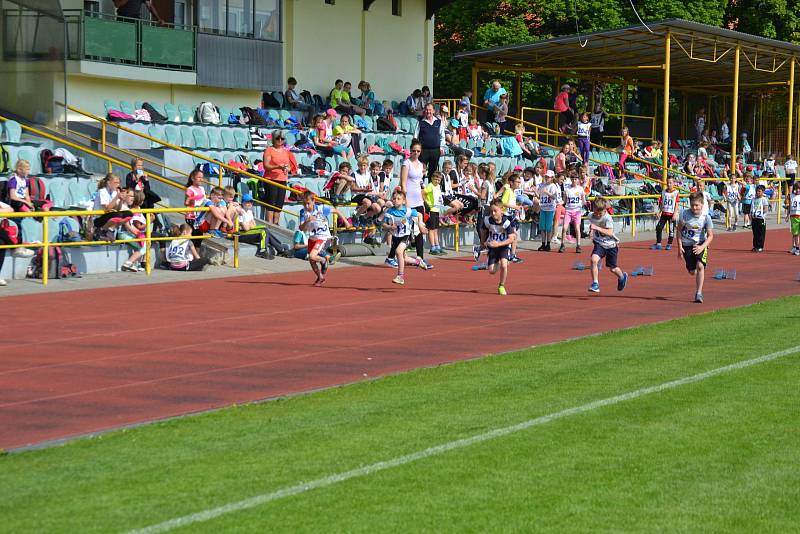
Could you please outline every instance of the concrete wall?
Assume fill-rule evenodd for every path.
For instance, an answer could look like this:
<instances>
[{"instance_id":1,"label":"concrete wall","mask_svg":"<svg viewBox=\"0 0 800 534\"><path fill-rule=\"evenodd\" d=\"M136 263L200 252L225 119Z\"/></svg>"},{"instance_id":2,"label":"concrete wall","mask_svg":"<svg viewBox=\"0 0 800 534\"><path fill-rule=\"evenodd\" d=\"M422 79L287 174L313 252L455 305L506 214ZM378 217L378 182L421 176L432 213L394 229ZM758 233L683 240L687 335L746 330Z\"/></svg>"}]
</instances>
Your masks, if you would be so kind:
<instances>
[{"instance_id":1,"label":"concrete wall","mask_svg":"<svg viewBox=\"0 0 800 534\"><path fill-rule=\"evenodd\" d=\"M426 85L432 86L433 62L433 22L425 20L425 0L403 0L402 5L402 16L392 16L390 0L376 0L368 11L363 11L363 0L337 0L334 5L325 4L322 0L284 0L285 79L292 75L299 80L299 88L327 96L337 78L352 82L354 95L359 94L355 86L362 79L369 81L378 98L385 100L403 100L414 89Z\"/></svg>"}]
</instances>

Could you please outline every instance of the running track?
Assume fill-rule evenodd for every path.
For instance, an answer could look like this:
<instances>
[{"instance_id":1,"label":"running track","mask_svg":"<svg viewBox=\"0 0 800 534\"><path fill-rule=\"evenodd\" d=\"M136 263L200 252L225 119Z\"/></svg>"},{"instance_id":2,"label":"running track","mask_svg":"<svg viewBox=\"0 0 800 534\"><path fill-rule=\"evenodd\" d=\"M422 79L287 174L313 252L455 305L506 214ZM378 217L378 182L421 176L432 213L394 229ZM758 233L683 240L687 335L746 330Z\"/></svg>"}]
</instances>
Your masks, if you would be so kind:
<instances>
[{"instance_id":1,"label":"running track","mask_svg":"<svg viewBox=\"0 0 800 534\"><path fill-rule=\"evenodd\" d=\"M710 273L721 267L738 269L737 281L707 279L705 305L692 304L693 282L674 251L649 252L647 243L623 243L619 260L627 271L639 264L654 264L657 276L631 279L627 290L618 294L612 274L601 273L601 294L588 294L589 273L570 270L576 260L588 261L588 248L584 254L524 253L525 264L511 266L507 298L496 295L496 281L485 272L472 272L470 258L434 260L437 267L429 273L409 268L406 287L392 285L393 270L383 267L331 268L325 288L312 288L313 274L305 272L65 292L0 298L5 322L0 347L0 448L7 450L223 406L323 388L392 373L718 309L752 303L783 295L800 294L800 258L787 255L788 230L769 231L766 244L773 250L756 255L749 252L751 235L720 233L710 255Z\"/></svg>"}]
</instances>

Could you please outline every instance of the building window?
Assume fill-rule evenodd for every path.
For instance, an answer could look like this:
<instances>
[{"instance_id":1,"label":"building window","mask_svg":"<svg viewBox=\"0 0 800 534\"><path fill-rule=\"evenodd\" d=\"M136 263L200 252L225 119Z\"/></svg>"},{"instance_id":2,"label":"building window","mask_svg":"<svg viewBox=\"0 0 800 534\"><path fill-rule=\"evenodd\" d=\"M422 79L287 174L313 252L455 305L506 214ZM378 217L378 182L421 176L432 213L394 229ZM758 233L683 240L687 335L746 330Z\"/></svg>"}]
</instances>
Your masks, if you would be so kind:
<instances>
[{"instance_id":1,"label":"building window","mask_svg":"<svg viewBox=\"0 0 800 534\"><path fill-rule=\"evenodd\" d=\"M265 40L280 41L280 0L197 0L197 24L199 31L234 36L249 37ZM176 5L176 23L177 21L177 3Z\"/></svg>"},{"instance_id":2,"label":"building window","mask_svg":"<svg viewBox=\"0 0 800 534\"><path fill-rule=\"evenodd\" d=\"M190 17L188 15L188 6L185 0L175 0L174 7L174 23L176 27L180 28L189 24Z\"/></svg>"},{"instance_id":3,"label":"building window","mask_svg":"<svg viewBox=\"0 0 800 534\"><path fill-rule=\"evenodd\" d=\"M335 0L324 0L325 4L334 5L335 5Z\"/></svg>"},{"instance_id":4,"label":"building window","mask_svg":"<svg viewBox=\"0 0 800 534\"><path fill-rule=\"evenodd\" d=\"M392 15L396 16L400 16L402 15L401 10L401 0L392 0Z\"/></svg>"}]
</instances>

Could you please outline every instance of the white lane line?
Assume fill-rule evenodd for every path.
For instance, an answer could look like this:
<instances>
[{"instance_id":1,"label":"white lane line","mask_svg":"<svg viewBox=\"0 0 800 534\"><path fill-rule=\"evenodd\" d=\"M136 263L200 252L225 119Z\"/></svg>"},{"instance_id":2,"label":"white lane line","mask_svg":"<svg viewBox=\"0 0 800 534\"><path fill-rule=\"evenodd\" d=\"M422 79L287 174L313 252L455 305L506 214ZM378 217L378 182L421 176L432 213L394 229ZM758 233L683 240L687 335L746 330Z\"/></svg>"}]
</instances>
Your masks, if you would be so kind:
<instances>
[{"instance_id":1,"label":"white lane line","mask_svg":"<svg viewBox=\"0 0 800 534\"><path fill-rule=\"evenodd\" d=\"M127 534L152 534L165 532L178 528L213 519L223 515L253 508L269 502L303 493L413 462L512 434L559 419L583 413L715 377L723 374L771 361L800 352L800 345L787 349L714 369L687 377L592 402L532 419L510 426L496 429L466 438L449 442L406 455L288 487L218 507L176 518L141 529L131 531Z\"/></svg>"}]
</instances>

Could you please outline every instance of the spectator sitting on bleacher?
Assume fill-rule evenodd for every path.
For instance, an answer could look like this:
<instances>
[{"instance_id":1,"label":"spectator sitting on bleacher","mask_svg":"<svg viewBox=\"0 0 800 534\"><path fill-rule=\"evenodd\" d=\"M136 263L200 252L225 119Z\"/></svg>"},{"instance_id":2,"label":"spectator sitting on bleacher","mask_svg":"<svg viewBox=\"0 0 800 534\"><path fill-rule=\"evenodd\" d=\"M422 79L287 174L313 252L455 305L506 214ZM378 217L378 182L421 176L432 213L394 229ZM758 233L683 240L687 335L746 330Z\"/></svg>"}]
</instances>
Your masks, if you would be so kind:
<instances>
[{"instance_id":1,"label":"spectator sitting on bleacher","mask_svg":"<svg viewBox=\"0 0 800 534\"><path fill-rule=\"evenodd\" d=\"M379 101L376 100L375 94L371 89L370 83L363 80L359 82L358 89L361 91L361 95L355 101L355 103L366 109L370 115L383 115L384 111L383 104Z\"/></svg>"},{"instance_id":2,"label":"spectator sitting on bleacher","mask_svg":"<svg viewBox=\"0 0 800 534\"><path fill-rule=\"evenodd\" d=\"M353 154L361 154L361 137L362 131L351 124L349 115L343 115L340 120L340 124L333 129L333 135L339 147L343 147L350 150L345 153L343 149L334 148L334 152L348 158L353 157Z\"/></svg>"},{"instance_id":3,"label":"spectator sitting on bleacher","mask_svg":"<svg viewBox=\"0 0 800 534\"><path fill-rule=\"evenodd\" d=\"M470 140L476 142L484 140L489 138L489 134L480 126L476 118L471 118L467 130L467 134Z\"/></svg>"},{"instance_id":4,"label":"spectator sitting on bleacher","mask_svg":"<svg viewBox=\"0 0 800 534\"><path fill-rule=\"evenodd\" d=\"M330 93L330 106L340 113L347 114L357 114L362 116L366 116L366 110L350 102L350 98L348 93L344 91L344 83L341 79L335 81L335 86Z\"/></svg>"},{"instance_id":5,"label":"spectator sitting on bleacher","mask_svg":"<svg viewBox=\"0 0 800 534\"><path fill-rule=\"evenodd\" d=\"M15 171L8 179L7 187L9 202L10 206L17 212L44 211L49 211L51 204L50 202L43 200L32 199L28 183L30 171L30 164L27 160L21 159L16 162Z\"/></svg>"},{"instance_id":6,"label":"spectator sitting on bleacher","mask_svg":"<svg viewBox=\"0 0 800 534\"><path fill-rule=\"evenodd\" d=\"M172 226L170 234L174 239L168 243L166 254L166 265L170 270L181 271L200 271L209 263L209 259L201 257L192 241L189 239L192 235L192 229L190 225L186 224Z\"/></svg>"},{"instance_id":7,"label":"spectator sitting on bleacher","mask_svg":"<svg viewBox=\"0 0 800 534\"><path fill-rule=\"evenodd\" d=\"M313 114L313 106L305 102L301 95L296 90L297 80L293 77L289 77L287 81L287 88L284 94L285 100L287 104L291 109L295 109L306 113L306 124L310 124Z\"/></svg>"},{"instance_id":8,"label":"spectator sitting on bleacher","mask_svg":"<svg viewBox=\"0 0 800 534\"><path fill-rule=\"evenodd\" d=\"M144 201L141 205L142 208L147 209L154 208L156 203L161 200L160 196L151 191L150 183L144 168L144 160L137 158L131 160L131 172L126 175L125 182L125 187L133 189L135 191L142 191L145 197Z\"/></svg>"},{"instance_id":9,"label":"spectator sitting on bleacher","mask_svg":"<svg viewBox=\"0 0 800 534\"><path fill-rule=\"evenodd\" d=\"M433 97L430 90L429 86L423 86L420 91L423 107L433 103Z\"/></svg>"},{"instance_id":10,"label":"spectator sitting on bleacher","mask_svg":"<svg viewBox=\"0 0 800 534\"><path fill-rule=\"evenodd\" d=\"M93 219L94 233L94 239L98 241L114 241L117 227L130 220L134 214L124 209L128 194L122 195L120 189L120 179L115 173L109 173L98 182L98 188L94 203L93 210L107 212Z\"/></svg>"},{"instance_id":11,"label":"spectator sitting on bleacher","mask_svg":"<svg viewBox=\"0 0 800 534\"><path fill-rule=\"evenodd\" d=\"M372 174L367 156L362 156L357 159L358 167L353 173L354 182L351 185L350 191L355 195L351 198L351 202L357 204L356 212L353 217L353 222L354 226L365 226L375 223L365 220L367 217L376 218L383 212L383 203L377 192L374 188Z\"/></svg>"},{"instance_id":12,"label":"spectator sitting on bleacher","mask_svg":"<svg viewBox=\"0 0 800 534\"><path fill-rule=\"evenodd\" d=\"M334 156L333 148L335 145L332 139L332 130L328 134L328 124L325 120L326 114L316 114L312 120L311 127L308 132L308 137L317 152L323 156Z\"/></svg>"},{"instance_id":13,"label":"spectator sitting on bleacher","mask_svg":"<svg viewBox=\"0 0 800 534\"><path fill-rule=\"evenodd\" d=\"M331 190L331 201L336 204L341 204L345 203L345 192L355 184L355 178L350 175L352 169L350 163L346 161L339 163L338 172L333 174L328 182L332 183Z\"/></svg>"},{"instance_id":14,"label":"spectator sitting on bleacher","mask_svg":"<svg viewBox=\"0 0 800 534\"><path fill-rule=\"evenodd\" d=\"M119 230L117 237L122 240L143 239L145 235L146 222L145 215L138 213L133 215L131 219L125 222ZM121 266L121 271L138 272L146 269L139 264L145 252L145 240L135 242L127 243L127 245L131 250L128 260ZM136 191L131 188L127 188L124 190L128 196L128 200L125 205L133 209L141 208L145 200L144 192L140 190Z\"/></svg>"},{"instance_id":15,"label":"spectator sitting on bleacher","mask_svg":"<svg viewBox=\"0 0 800 534\"><path fill-rule=\"evenodd\" d=\"M197 223L197 228L201 234L208 233L216 237L225 237L219 229L224 226L232 228L234 223L228 216L228 207L223 198L224 190L218 187L213 187L208 199L206 199L202 206L210 210L198 213Z\"/></svg>"},{"instance_id":16,"label":"spectator sitting on bleacher","mask_svg":"<svg viewBox=\"0 0 800 534\"><path fill-rule=\"evenodd\" d=\"M420 89L415 89L406 99L404 103L401 103L399 111L400 115L421 115L425 108L422 97L422 93Z\"/></svg>"},{"instance_id":17,"label":"spectator sitting on bleacher","mask_svg":"<svg viewBox=\"0 0 800 534\"><path fill-rule=\"evenodd\" d=\"M286 148L284 136L280 130L274 130L272 134L272 146L265 149L263 155L264 178L276 183L266 183L262 200L267 206L267 222L279 226L280 214L286 200L286 190L283 186L287 184L289 174L297 174L298 166L294 154Z\"/></svg>"},{"instance_id":18,"label":"spectator sitting on bleacher","mask_svg":"<svg viewBox=\"0 0 800 534\"><path fill-rule=\"evenodd\" d=\"M241 205L235 200L236 194L236 189L232 186L225 186L223 189L223 199L227 207L226 215L229 220L233 221L238 218L242 211ZM232 226L224 226L219 229L223 232L228 233L233 232L235 227L231 225Z\"/></svg>"}]
</instances>

